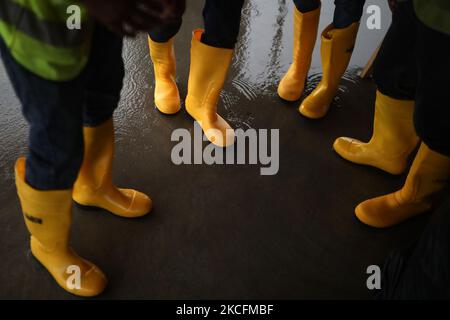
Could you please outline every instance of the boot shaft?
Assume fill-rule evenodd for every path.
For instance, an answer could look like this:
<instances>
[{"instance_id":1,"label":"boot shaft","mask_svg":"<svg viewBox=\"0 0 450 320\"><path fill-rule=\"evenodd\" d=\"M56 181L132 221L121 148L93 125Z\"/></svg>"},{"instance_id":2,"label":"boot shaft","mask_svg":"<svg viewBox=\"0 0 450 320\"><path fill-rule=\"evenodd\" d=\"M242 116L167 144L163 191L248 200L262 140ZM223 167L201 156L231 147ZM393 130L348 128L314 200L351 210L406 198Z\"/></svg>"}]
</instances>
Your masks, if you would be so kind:
<instances>
[{"instance_id":1,"label":"boot shaft","mask_svg":"<svg viewBox=\"0 0 450 320\"><path fill-rule=\"evenodd\" d=\"M194 31L191 46L191 56L190 71L188 83L188 92L186 100L186 105L192 108L203 108L211 117L215 117L220 93L226 80L229 67L231 63L233 53L232 49L217 48L201 43L201 36L204 31L199 29Z\"/></svg>"},{"instance_id":2,"label":"boot shaft","mask_svg":"<svg viewBox=\"0 0 450 320\"><path fill-rule=\"evenodd\" d=\"M384 153L388 155L396 155L397 157L403 155L408 156L417 145L419 139L415 131L413 120L414 106L415 102L407 100L400 100L392 98L383 94L377 90L375 106L374 124L372 137L369 143L374 147L385 151Z\"/></svg>"},{"instance_id":3,"label":"boot shaft","mask_svg":"<svg viewBox=\"0 0 450 320\"><path fill-rule=\"evenodd\" d=\"M323 75L322 84L328 87L333 88L338 86L342 76L346 70L350 61L354 48L359 26L359 22L356 22L345 28L341 29L336 29L332 24L326 27L322 33L321 38L321 51Z\"/></svg>"},{"instance_id":4,"label":"boot shaft","mask_svg":"<svg viewBox=\"0 0 450 320\"><path fill-rule=\"evenodd\" d=\"M89 189L99 189L102 185L110 183L112 180L112 166L114 150L114 127L112 118L97 127L83 127L84 145L84 156L83 163L80 169L78 177L75 183L75 189L78 189L84 185L89 185Z\"/></svg>"},{"instance_id":5,"label":"boot shaft","mask_svg":"<svg viewBox=\"0 0 450 320\"><path fill-rule=\"evenodd\" d=\"M306 13L302 13L294 7L294 31L293 54L293 62L292 67L296 73L306 74L309 70L311 63L312 55L317 37L320 18L320 8Z\"/></svg>"},{"instance_id":6,"label":"boot shaft","mask_svg":"<svg viewBox=\"0 0 450 320\"><path fill-rule=\"evenodd\" d=\"M163 79L171 77L173 79L175 79L176 73L176 64L174 46L174 38L170 39L168 42L162 43L155 42L148 36L148 42L149 46L150 54L154 67L155 76Z\"/></svg>"},{"instance_id":7,"label":"boot shaft","mask_svg":"<svg viewBox=\"0 0 450 320\"><path fill-rule=\"evenodd\" d=\"M425 143L421 143L420 147L409 172L404 186L396 195L398 200L401 202L407 202L431 204L434 203L439 196L441 189L442 191L449 182L450 174L450 157L438 153L430 149Z\"/></svg>"},{"instance_id":8,"label":"boot shaft","mask_svg":"<svg viewBox=\"0 0 450 320\"><path fill-rule=\"evenodd\" d=\"M17 160L15 167L15 177L17 190L24 218L27 228L30 233L40 244L45 250L49 252L66 249L68 242L72 217L72 190L66 190L44 191L36 190L25 182L25 158L21 158Z\"/></svg>"}]
</instances>

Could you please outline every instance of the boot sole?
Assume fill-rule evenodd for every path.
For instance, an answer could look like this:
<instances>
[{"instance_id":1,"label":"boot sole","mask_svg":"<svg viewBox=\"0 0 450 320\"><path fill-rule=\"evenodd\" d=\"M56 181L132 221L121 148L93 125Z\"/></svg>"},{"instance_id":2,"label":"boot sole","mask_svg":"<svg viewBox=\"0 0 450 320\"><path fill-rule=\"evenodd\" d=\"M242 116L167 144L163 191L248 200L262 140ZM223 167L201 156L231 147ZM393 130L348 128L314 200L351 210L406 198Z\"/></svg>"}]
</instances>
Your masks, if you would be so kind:
<instances>
[{"instance_id":1,"label":"boot sole","mask_svg":"<svg viewBox=\"0 0 450 320\"><path fill-rule=\"evenodd\" d=\"M142 219L150 215L149 213L153 211L153 205L150 211L145 214L141 216L131 217L122 216L114 213L106 209L100 207L85 205L80 204L73 200L75 207L84 211L97 212L104 212L114 216L115 217L120 218L126 220L135 220Z\"/></svg>"},{"instance_id":2,"label":"boot sole","mask_svg":"<svg viewBox=\"0 0 450 320\"><path fill-rule=\"evenodd\" d=\"M182 108L180 107L181 108L177 111L173 113L166 113L160 110L156 104L154 105L157 111L161 114L165 116L169 116L169 117L177 115L179 112L180 114L180 112Z\"/></svg>"},{"instance_id":3,"label":"boot sole","mask_svg":"<svg viewBox=\"0 0 450 320\"><path fill-rule=\"evenodd\" d=\"M105 211L110 212L104 209L99 207L93 206L84 205L80 204L73 200L74 203L77 208L87 211Z\"/></svg>"}]
</instances>

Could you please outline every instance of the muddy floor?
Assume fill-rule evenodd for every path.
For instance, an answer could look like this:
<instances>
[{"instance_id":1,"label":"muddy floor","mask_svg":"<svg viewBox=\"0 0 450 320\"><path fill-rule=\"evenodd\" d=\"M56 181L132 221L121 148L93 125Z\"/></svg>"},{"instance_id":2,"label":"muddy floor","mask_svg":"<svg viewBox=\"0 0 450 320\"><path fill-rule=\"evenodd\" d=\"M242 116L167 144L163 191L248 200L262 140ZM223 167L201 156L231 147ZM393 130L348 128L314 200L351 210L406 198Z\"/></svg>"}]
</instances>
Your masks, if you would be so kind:
<instances>
[{"instance_id":1,"label":"muddy floor","mask_svg":"<svg viewBox=\"0 0 450 320\"><path fill-rule=\"evenodd\" d=\"M149 216L138 220L125 220L101 211L93 212L74 209L72 245L83 256L97 263L109 277L109 288L100 298L371 298L373 293L366 288L366 268L371 264L381 265L385 257L393 248L407 244L417 237L427 220L426 216L416 218L397 227L386 230L374 230L359 223L353 213L354 207L362 200L395 190L402 185L405 176L395 177L376 169L353 165L337 156L332 149L333 139L342 135L367 139L371 136L375 87L371 79L361 80L358 73L382 39L390 22L390 15L383 1L370 0L366 5L377 4L382 8L382 30L367 30L365 14L352 61L328 116L320 121L307 120L297 112L298 103L285 103L276 96L277 83L289 66L292 46L292 2L285 0L249 0L244 10L240 38L228 79L221 96L219 111L235 128L280 129L280 167L277 175L261 177L259 165L174 165L171 160L171 150L176 143L171 141L171 132L178 127L192 131L193 122L184 110L174 116L164 116L155 109L153 102L153 73L144 35L126 42L124 50L127 72L120 106L116 112L117 150L114 176L118 185L134 187L152 196L156 208ZM27 242L28 236L20 212L14 186L13 165L16 158L26 153L27 127L20 113L20 106L7 80L4 69L0 68L0 298L75 298L60 289L47 273L31 256ZM190 1L182 29L176 39L179 87L182 97L186 94L189 63L190 34L193 29L202 26L201 15L202 1ZM306 92L310 92L321 79L320 46L318 40ZM333 9L332 1L324 1L321 20L321 29L331 21Z\"/></svg>"}]
</instances>

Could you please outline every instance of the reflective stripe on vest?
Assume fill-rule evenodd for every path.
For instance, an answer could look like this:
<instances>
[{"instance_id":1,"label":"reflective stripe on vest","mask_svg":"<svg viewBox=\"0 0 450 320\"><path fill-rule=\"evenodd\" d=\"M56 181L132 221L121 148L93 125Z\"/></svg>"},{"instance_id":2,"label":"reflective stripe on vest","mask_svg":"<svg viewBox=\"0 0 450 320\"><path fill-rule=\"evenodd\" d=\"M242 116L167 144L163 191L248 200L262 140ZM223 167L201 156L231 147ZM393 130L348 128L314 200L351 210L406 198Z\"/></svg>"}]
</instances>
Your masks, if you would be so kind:
<instances>
[{"instance_id":1,"label":"reflective stripe on vest","mask_svg":"<svg viewBox=\"0 0 450 320\"><path fill-rule=\"evenodd\" d=\"M22 0L18 1L6 0L0 0L0 34L16 60L26 68L46 79L58 81L70 80L79 74L87 62L92 30L92 23L88 21L83 22L80 30L68 30L65 19L69 17L66 11L71 1L59 0L59 7L53 8L50 0ZM32 8L41 10L40 6L45 9L52 9L58 13L58 17L42 17L43 10L35 13ZM65 2L68 6L61 6Z\"/></svg>"},{"instance_id":2,"label":"reflective stripe on vest","mask_svg":"<svg viewBox=\"0 0 450 320\"><path fill-rule=\"evenodd\" d=\"M0 0L0 19L7 23L15 26L19 30L35 39L47 44L57 47L72 47L82 45L86 38L86 28L81 28L81 30L69 30L66 25L66 22L47 21L41 20L31 11L9 0ZM7 5L2 5L4 1Z\"/></svg>"}]
</instances>

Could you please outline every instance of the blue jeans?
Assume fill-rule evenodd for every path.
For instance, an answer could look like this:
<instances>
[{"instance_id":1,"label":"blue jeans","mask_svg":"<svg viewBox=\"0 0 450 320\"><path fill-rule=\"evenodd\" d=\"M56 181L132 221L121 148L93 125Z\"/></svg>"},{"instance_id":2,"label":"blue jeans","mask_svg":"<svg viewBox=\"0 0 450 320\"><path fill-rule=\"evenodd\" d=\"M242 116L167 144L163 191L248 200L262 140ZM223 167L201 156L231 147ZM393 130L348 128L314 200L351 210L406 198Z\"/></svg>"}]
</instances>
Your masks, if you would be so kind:
<instances>
[{"instance_id":1,"label":"blue jeans","mask_svg":"<svg viewBox=\"0 0 450 320\"><path fill-rule=\"evenodd\" d=\"M111 118L119 100L124 72L124 67L122 57L122 38L116 36L97 24L94 32L90 57L88 64L79 76L72 80L64 82L57 82L46 80L32 73L17 63L11 55L2 39L0 37L0 50L4 64L17 96L21 103L24 116L29 124L29 148L26 165L26 182L38 190L72 189L83 159L83 126L97 126Z\"/></svg>"},{"instance_id":2,"label":"blue jeans","mask_svg":"<svg viewBox=\"0 0 450 320\"><path fill-rule=\"evenodd\" d=\"M206 0L203 12L204 26L205 32L203 33L201 42L213 47L234 49L239 33L241 17L241 13L245 0ZM181 19L169 25L159 27L153 30L149 34L151 39L156 42L166 42L177 34L183 21Z\"/></svg>"},{"instance_id":3,"label":"blue jeans","mask_svg":"<svg viewBox=\"0 0 450 320\"><path fill-rule=\"evenodd\" d=\"M335 28L345 28L355 22L360 21L362 16L365 3L365 0L335 0L335 9L334 13L333 24ZM294 0L294 4L299 11L303 13L311 11L319 8L321 4L321 0Z\"/></svg>"}]
</instances>

